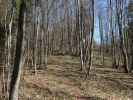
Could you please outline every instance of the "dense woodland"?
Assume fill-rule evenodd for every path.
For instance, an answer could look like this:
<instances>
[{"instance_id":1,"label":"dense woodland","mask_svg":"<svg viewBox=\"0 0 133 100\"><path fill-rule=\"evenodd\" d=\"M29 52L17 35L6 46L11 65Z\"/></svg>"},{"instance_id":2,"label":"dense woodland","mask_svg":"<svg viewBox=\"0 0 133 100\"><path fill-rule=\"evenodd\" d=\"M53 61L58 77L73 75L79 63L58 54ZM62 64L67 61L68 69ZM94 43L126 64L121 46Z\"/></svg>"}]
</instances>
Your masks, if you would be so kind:
<instances>
[{"instance_id":1,"label":"dense woodland","mask_svg":"<svg viewBox=\"0 0 133 100\"><path fill-rule=\"evenodd\" d=\"M133 77L132 73L133 69L133 0L0 0L0 90L0 100L133 100ZM107 90L103 91L99 89L102 84L107 85ZM63 84L64 88L58 81L67 81L70 85ZM72 83L68 81L72 81L74 80L75 84L80 84L80 87L76 88L77 85L73 85L70 87ZM113 91L113 89L118 88L119 91L122 91L120 95ZM47 84L47 80L49 84L55 84L49 82L55 81L57 84L57 86ZM78 92L78 89L83 92L75 95L75 91ZM98 87L94 88L94 84L89 82L96 82L97 86ZM52 79L50 78L51 74L54 78ZM100 7L106 5L103 9ZM61 77L66 74L68 76ZM29 92L27 90L35 90ZM37 94L33 94L38 90ZM105 82L101 83L103 79ZM46 83L49 87L45 86ZM109 86L113 83L112 87ZM116 79L117 76L120 79ZM107 92L111 90L111 93ZM73 91L73 95L70 95ZM125 81L127 83L125 86ZM48 92L45 91L48 89ZM124 79L124 77L128 77ZM107 94L111 96L105 95ZM114 97L113 92L115 95Z\"/></svg>"}]
</instances>

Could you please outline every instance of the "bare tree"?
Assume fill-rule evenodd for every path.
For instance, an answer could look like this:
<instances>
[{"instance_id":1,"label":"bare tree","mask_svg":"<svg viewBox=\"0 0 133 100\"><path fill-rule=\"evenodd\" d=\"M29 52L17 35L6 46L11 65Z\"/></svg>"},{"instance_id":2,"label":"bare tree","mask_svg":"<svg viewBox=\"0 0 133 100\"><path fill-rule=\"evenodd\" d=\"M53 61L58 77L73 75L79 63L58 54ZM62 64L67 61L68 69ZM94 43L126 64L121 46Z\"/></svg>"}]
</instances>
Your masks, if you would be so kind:
<instances>
[{"instance_id":1,"label":"bare tree","mask_svg":"<svg viewBox=\"0 0 133 100\"><path fill-rule=\"evenodd\" d=\"M129 52L128 55L129 55L128 58L129 59L128 64L129 72L132 72L133 68L133 33L132 35L133 31L133 27L132 29L133 23L133 18L132 20L133 15L131 14L133 11L133 1L131 0L129 1L128 10L128 20L129 18L128 23L129 28L128 31L128 37L125 39L128 39L128 46L129 44L128 48L129 46L128 51Z\"/></svg>"},{"instance_id":2,"label":"bare tree","mask_svg":"<svg viewBox=\"0 0 133 100\"><path fill-rule=\"evenodd\" d=\"M89 75L90 69L92 65L92 46L93 42L94 30L94 14L95 16L94 9L94 2L95 4L94 0L91 0L91 22L90 35L90 43L89 56L89 66L87 70L87 77Z\"/></svg>"},{"instance_id":3,"label":"bare tree","mask_svg":"<svg viewBox=\"0 0 133 100\"><path fill-rule=\"evenodd\" d=\"M116 9L117 17L118 27L120 40L120 44L119 47L121 51L123 58L123 65L126 73L127 72L129 71L128 64L128 58L127 51L124 44L123 30L123 15L124 7L123 9L124 5L124 0L116 0Z\"/></svg>"},{"instance_id":4,"label":"bare tree","mask_svg":"<svg viewBox=\"0 0 133 100\"><path fill-rule=\"evenodd\" d=\"M23 29L24 21L24 17L25 7L26 9L25 1L23 0L21 0L19 11L18 24L17 40L16 45L15 57L13 70L11 80L10 87L9 96L9 100L18 100L18 91L20 79L22 68L22 67L24 63L24 59L22 55L24 51L24 47L23 42L24 44L23 39L24 36L23 31L24 33Z\"/></svg>"}]
</instances>

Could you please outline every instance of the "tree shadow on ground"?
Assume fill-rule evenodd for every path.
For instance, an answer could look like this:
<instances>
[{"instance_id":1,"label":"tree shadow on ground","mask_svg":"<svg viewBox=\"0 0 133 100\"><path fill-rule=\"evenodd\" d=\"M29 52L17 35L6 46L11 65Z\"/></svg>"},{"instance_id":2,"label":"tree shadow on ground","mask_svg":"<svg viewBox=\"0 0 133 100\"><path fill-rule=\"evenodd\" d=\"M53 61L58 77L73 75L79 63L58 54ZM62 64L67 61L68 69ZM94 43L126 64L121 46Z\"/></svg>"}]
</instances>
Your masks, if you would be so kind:
<instances>
[{"instance_id":1,"label":"tree shadow on ground","mask_svg":"<svg viewBox=\"0 0 133 100\"><path fill-rule=\"evenodd\" d=\"M105 100L107 99L99 98L101 97L91 96L87 97L81 96L83 97L77 97L77 100Z\"/></svg>"}]
</instances>

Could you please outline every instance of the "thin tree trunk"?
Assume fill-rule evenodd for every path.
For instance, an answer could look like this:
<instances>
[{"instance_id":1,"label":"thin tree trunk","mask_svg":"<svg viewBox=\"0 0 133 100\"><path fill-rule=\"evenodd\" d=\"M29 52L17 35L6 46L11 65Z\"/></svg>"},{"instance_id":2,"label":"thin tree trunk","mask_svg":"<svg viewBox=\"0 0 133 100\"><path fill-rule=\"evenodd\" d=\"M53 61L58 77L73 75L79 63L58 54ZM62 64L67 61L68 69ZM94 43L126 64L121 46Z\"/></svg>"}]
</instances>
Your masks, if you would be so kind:
<instances>
[{"instance_id":1,"label":"thin tree trunk","mask_svg":"<svg viewBox=\"0 0 133 100\"><path fill-rule=\"evenodd\" d=\"M91 25L92 23L91 28L90 40L90 44L89 57L89 63L87 71L86 77L89 75L90 69L92 65L92 46L93 42L94 28L94 0L91 0L92 4L91 2L92 6L92 10L91 8L92 14L91 18L92 22Z\"/></svg>"}]
</instances>

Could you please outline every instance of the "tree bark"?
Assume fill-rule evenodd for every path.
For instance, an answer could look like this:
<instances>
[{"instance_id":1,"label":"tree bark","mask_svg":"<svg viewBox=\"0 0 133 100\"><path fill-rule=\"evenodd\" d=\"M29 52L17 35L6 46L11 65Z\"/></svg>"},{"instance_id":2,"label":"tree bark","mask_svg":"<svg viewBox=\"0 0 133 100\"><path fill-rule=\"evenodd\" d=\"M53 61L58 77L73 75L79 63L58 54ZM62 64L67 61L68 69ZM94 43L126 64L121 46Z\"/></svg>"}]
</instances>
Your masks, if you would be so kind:
<instances>
[{"instance_id":1,"label":"tree bark","mask_svg":"<svg viewBox=\"0 0 133 100\"><path fill-rule=\"evenodd\" d=\"M20 8L19 11L18 26L17 39L16 46L15 57L13 71L10 84L9 99L10 100L18 100L18 92L20 80L21 73L21 69L24 63L22 56L23 50L24 52L23 40L23 36L24 36L23 32L24 16L25 4L24 0L21 0Z\"/></svg>"}]
</instances>

